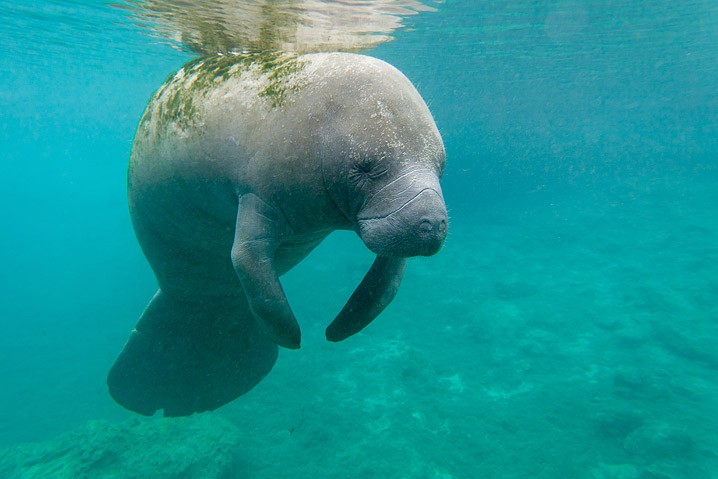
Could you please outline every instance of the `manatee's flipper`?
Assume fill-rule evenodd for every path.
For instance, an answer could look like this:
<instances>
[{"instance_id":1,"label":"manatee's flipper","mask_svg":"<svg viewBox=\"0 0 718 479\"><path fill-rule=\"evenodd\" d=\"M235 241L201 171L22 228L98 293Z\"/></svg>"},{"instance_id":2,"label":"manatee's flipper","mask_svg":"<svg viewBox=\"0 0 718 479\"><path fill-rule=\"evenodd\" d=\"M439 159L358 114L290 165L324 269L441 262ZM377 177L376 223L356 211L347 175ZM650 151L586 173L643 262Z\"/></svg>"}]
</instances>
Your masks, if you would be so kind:
<instances>
[{"instance_id":1,"label":"manatee's flipper","mask_svg":"<svg viewBox=\"0 0 718 479\"><path fill-rule=\"evenodd\" d=\"M340 313L326 329L326 336L329 341L340 341L358 332L368 325L394 298L399 288L406 265L406 258L385 257L377 256L369 270Z\"/></svg>"},{"instance_id":2,"label":"manatee's flipper","mask_svg":"<svg viewBox=\"0 0 718 479\"><path fill-rule=\"evenodd\" d=\"M245 292L252 312L260 324L264 326L268 334L276 344L287 348L296 349L300 347L301 335L298 323L290 307L278 277L274 262L274 257L282 237L288 230L289 226L279 210L269 205L252 193L240 196L235 236L231 256L236 273Z\"/></svg>"},{"instance_id":3,"label":"manatee's flipper","mask_svg":"<svg viewBox=\"0 0 718 479\"><path fill-rule=\"evenodd\" d=\"M159 291L149 304L109 373L107 378L110 394L122 406L142 414L151 415L158 409L164 409L164 416L181 416L214 409L249 391L272 369L277 357L277 347L258 326L251 314L244 298L228 300L214 298L204 301L184 302Z\"/></svg>"}]
</instances>

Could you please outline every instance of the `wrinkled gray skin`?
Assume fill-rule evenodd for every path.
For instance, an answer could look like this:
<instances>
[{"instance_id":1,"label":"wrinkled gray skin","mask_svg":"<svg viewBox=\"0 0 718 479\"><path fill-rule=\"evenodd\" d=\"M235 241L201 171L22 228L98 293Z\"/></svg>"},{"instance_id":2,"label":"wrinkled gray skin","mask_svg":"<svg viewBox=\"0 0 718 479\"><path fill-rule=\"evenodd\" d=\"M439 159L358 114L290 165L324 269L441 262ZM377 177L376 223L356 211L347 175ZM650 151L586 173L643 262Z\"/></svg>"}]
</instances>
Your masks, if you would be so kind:
<instances>
[{"instance_id":1,"label":"wrinkled gray skin","mask_svg":"<svg viewBox=\"0 0 718 479\"><path fill-rule=\"evenodd\" d=\"M325 333L330 341L339 341L361 330L382 311L397 293L407 257L437 253L447 233L447 215L439 182L446 159L442 141L428 108L406 77L387 63L362 55L335 53L305 55L292 60L297 67L279 82L279 96L270 96L271 70L243 65L203 87L187 66L153 97L137 131L128 177L130 212L139 242L158 279L160 290L149 304L107 378L111 394L121 405L147 415L163 408L165 415L184 415L215 408L250 390L268 373L277 358L277 346L300 348L300 330L278 278L299 262L333 230L352 229L377 256L365 278Z\"/></svg>"}]
</instances>

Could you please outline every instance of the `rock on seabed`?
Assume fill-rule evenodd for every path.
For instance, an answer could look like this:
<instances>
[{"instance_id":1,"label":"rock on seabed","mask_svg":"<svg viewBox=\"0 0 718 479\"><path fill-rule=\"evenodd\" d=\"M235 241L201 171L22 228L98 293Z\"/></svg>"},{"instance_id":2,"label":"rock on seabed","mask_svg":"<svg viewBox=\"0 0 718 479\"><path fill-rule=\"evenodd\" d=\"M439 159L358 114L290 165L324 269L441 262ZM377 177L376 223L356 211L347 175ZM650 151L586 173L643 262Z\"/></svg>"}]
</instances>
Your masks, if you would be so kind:
<instances>
[{"instance_id":1,"label":"rock on seabed","mask_svg":"<svg viewBox=\"0 0 718 479\"><path fill-rule=\"evenodd\" d=\"M117 424L101 421L91 421L77 429L45 442L22 445L0 451L0 477L8 479L33 479L37 478L70 479L96 479L145 478L167 479L184 478L218 479L230 477L236 472L239 447L239 434L234 426L210 414L205 414L182 418L171 418L135 419Z\"/></svg>"}]
</instances>

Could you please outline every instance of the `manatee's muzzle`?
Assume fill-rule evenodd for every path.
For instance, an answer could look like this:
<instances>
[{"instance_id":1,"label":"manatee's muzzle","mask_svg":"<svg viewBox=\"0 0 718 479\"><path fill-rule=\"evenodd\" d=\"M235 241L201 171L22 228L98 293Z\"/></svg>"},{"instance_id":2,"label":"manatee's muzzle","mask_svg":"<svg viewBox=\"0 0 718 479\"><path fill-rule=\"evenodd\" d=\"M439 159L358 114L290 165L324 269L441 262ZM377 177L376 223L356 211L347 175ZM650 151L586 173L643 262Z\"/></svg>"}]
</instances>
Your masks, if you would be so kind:
<instances>
[{"instance_id":1,"label":"manatee's muzzle","mask_svg":"<svg viewBox=\"0 0 718 479\"><path fill-rule=\"evenodd\" d=\"M385 198L386 195L375 195L368 203L367 208L363 209L358 216L358 233L367 247L378 255L403 257L418 256L429 256L437 253L443 244L448 230L447 212L437 177L433 174L431 178L424 178L420 184L424 188L402 188ZM382 209L389 212L380 213Z\"/></svg>"}]
</instances>

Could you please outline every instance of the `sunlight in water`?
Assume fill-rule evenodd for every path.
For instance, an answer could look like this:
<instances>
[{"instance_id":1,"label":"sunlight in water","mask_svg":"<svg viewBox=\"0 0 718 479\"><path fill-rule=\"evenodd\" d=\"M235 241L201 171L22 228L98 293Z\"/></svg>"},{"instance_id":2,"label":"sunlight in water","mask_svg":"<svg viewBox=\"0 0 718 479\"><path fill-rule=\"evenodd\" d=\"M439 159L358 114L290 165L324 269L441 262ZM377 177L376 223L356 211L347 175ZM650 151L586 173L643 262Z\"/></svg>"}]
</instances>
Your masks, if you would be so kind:
<instances>
[{"instance_id":1,"label":"sunlight in water","mask_svg":"<svg viewBox=\"0 0 718 479\"><path fill-rule=\"evenodd\" d=\"M167 39L196 53L207 54L230 51L262 51L277 50L299 52L336 51L357 51L367 49L392 39L391 34L398 29L407 27L406 18L422 12L436 10L427 3L414 0L234 0L183 2L168 0L132 0L127 3L133 19L150 30L152 35Z\"/></svg>"}]
</instances>

